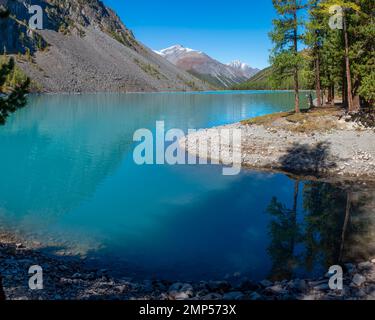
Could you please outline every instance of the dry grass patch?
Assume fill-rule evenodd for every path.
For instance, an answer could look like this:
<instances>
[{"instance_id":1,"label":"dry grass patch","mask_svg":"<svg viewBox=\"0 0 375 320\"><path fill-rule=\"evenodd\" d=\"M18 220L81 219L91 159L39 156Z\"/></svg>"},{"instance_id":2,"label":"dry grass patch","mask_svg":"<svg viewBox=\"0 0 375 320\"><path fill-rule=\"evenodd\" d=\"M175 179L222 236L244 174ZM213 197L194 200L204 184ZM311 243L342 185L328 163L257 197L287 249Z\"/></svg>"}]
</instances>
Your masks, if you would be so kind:
<instances>
[{"instance_id":1,"label":"dry grass patch","mask_svg":"<svg viewBox=\"0 0 375 320\"><path fill-rule=\"evenodd\" d=\"M244 125L261 125L268 128L282 129L295 132L308 133L316 131L328 131L337 128L337 122L339 117L342 113L342 109L337 107L325 107L321 108L315 108L308 110L304 110L300 113L297 114L293 112L281 112L253 118L240 122Z\"/></svg>"},{"instance_id":2,"label":"dry grass patch","mask_svg":"<svg viewBox=\"0 0 375 320\"><path fill-rule=\"evenodd\" d=\"M240 122L244 125L263 125L265 126L272 125L276 120L287 117L288 116L294 114L291 112L280 112L278 113L270 114L262 116L256 117L242 121Z\"/></svg>"}]
</instances>

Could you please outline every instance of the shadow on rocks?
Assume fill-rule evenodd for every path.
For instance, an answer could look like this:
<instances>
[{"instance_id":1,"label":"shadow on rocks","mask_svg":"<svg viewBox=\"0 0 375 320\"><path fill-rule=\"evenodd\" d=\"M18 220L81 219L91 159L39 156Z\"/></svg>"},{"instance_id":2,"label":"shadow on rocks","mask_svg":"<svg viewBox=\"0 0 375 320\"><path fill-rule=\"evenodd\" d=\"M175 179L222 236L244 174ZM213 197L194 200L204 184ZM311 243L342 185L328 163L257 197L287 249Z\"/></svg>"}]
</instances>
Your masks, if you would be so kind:
<instances>
[{"instance_id":1,"label":"shadow on rocks","mask_svg":"<svg viewBox=\"0 0 375 320\"><path fill-rule=\"evenodd\" d=\"M280 157L279 161L283 170L295 173L304 173L313 174L317 176L323 174L337 166L335 162L330 155L330 144L325 142L320 142L313 146L303 144L295 143L292 147L287 150L287 154L281 157Z\"/></svg>"}]
</instances>

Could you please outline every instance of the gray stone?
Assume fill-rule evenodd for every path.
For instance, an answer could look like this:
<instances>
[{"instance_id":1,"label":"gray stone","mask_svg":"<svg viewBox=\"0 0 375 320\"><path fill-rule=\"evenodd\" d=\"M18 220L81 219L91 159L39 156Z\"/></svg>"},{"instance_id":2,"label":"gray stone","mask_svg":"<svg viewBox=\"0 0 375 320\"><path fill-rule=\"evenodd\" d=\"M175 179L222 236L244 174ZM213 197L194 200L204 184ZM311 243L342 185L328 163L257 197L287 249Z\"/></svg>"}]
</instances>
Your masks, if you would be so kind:
<instances>
[{"instance_id":1,"label":"gray stone","mask_svg":"<svg viewBox=\"0 0 375 320\"><path fill-rule=\"evenodd\" d=\"M223 296L217 293L210 293L206 295L201 298L201 300L222 300Z\"/></svg>"},{"instance_id":2,"label":"gray stone","mask_svg":"<svg viewBox=\"0 0 375 320\"><path fill-rule=\"evenodd\" d=\"M352 283L353 284L358 287L362 286L365 283L366 279L365 277L359 274L355 274L353 278Z\"/></svg>"},{"instance_id":3,"label":"gray stone","mask_svg":"<svg viewBox=\"0 0 375 320\"><path fill-rule=\"evenodd\" d=\"M358 269L362 271L363 270L371 270L373 268L373 264L370 262L363 262L359 264L358 265Z\"/></svg>"},{"instance_id":4,"label":"gray stone","mask_svg":"<svg viewBox=\"0 0 375 320\"><path fill-rule=\"evenodd\" d=\"M280 294L286 294L289 292L280 285L276 285L266 288L266 290L267 292L279 295Z\"/></svg>"},{"instance_id":5,"label":"gray stone","mask_svg":"<svg viewBox=\"0 0 375 320\"><path fill-rule=\"evenodd\" d=\"M186 300L190 298L191 296L188 294L184 292L173 292L175 293L170 293L169 296L172 300Z\"/></svg>"},{"instance_id":6,"label":"gray stone","mask_svg":"<svg viewBox=\"0 0 375 320\"><path fill-rule=\"evenodd\" d=\"M169 287L169 296L171 299L178 300L183 300L191 298L193 295L193 288L190 284L184 283L175 283Z\"/></svg>"},{"instance_id":7,"label":"gray stone","mask_svg":"<svg viewBox=\"0 0 375 320\"><path fill-rule=\"evenodd\" d=\"M311 295L313 294L309 295L305 295L301 297L300 296L300 300L308 301L312 301L316 300L316 299L315 295Z\"/></svg>"},{"instance_id":8,"label":"gray stone","mask_svg":"<svg viewBox=\"0 0 375 320\"><path fill-rule=\"evenodd\" d=\"M367 294L371 295L375 297L375 285L373 284L369 286L366 288L366 290Z\"/></svg>"},{"instance_id":9,"label":"gray stone","mask_svg":"<svg viewBox=\"0 0 375 320\"><path fill-rule=\"evenodd\" d=\"M328 291L330 289L328 283L322 283L322 284L314 286L314 289L320 291Z\"/></svg>"},{"instance_id":10,"label":"gray stone","mask_svg":"<svg viewBox=\"0 0 375 320\"><path fill-rule=\"evenodd\" d=\"M361 289L360 289L355 292L355 296L361 299L364 299L367 295L365 291Z\"/></svg>"},{"instance_id":11,"label":"gray stone","mask_svg":"<svg viewBox=\"0 0 375 320\"><path fill-rule=\"evenodd\" d=\"M274 284L270 281L268 280L264 280L260 282L260 285L266 288L266 287L270 287Z\"/></svg>"},{"instance_id":12,"label":"gray stone","mask_svg":"<svg viewBox=\"0 0 375 320\"><path fill-rule=\"evenodd\" d=\"M323 284L328 283L327 279L320 279L322 280L311 281L310 280L309 285L313 287Z\"/></svg>"}]
</instances>

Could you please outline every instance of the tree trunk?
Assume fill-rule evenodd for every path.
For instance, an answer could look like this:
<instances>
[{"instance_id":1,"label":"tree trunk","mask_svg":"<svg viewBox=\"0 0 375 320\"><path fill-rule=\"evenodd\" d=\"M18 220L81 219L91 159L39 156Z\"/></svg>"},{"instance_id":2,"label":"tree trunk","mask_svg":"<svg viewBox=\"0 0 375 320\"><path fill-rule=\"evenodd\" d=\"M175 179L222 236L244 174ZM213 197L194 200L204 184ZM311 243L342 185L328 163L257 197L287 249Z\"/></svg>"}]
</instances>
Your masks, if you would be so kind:
<instances>
[{"instance_id":1,"label":"tree trunk","mask_svg":"<svg viewBox=\"0 0 375 320\"><path fill-rule=\"evenodd\" d=\"M2 278L0 275L0 301L5 301L6 299L5 294L3 289Z\"/></svg>"},{"instance_id":2,"label":"tree trunk","mask_svg":"<svg viewBox=\"0 0 375 320\"><path fill-rule=\"evenodd\" d=\"M353 100L353 109L357 111L359 111L361 107L360 99L359 95L354 95Z\"/></svg>"},{"instance_id":3,"label":"tree trunk","mask_svg":"<svg viewBox=\"0 0 375 320\"><path fill-rule=\"evenodd\" d=\"M343 107L347 108L348 107L347 96L347 85L345 69L345 63L344 63L342 72L342 103Z\"/></svg>"},{"instance_id":4,"label":"tree trunk","mask_svg":"<svg viewBox=\"0 0 375 320\"><path fill-rule=\"evenodd\" d=\"M297 207L298 203L299 187L299 180L297 180L295 181L294 190L293 205L291 221L293 221L293 230L296 230L297 228ZM290 245L291 253L293 255L296 239L295 240L296 235L294 231L293 233L293 237L292 237Z\"/></svg>"},{"instance_id":5,"label":"tree trunk","mask_svg":"<svg viewBox=\"0 0 375 320\"><path fill-rule=\"evenodd\" d=\"M331 102L330 103L331 105L335 105L335 85L333 84L331 84L330 89Z\"/></svg>"},{"instance_id":6,"label":"tree trunk","mask_svg":"<svg viewBox=\"0 0 375 320\"><path fill-rule=\"evenodd\" d=\"M320 71L320 60L319 53L317 53L315 64L316 64L315 68L316 74L315 73L316 91L317 103L317 107L321 107L322 105L321 94L321 90Z\"/></svg>"},{"instance_id":7,"label":"tree trunk","mask_svg":"<svg viewBox=\"0 0 375 320\"><path fill-rule=\"evenodd\" d=\"M296 215L297 209L298 200L299 188L299 180L297 180L295 181L294 190L293 207L293 211Z\"/></svg>"},{"instance_id":8,"label":"tree trunk","mask_svg":"<svg viewBox=\"0 0 375 320\"><path fill-rule=\"evenodd\" d=\"M332 105L333 99L332 89L332 85L329 85L328 90L327 104L330 105Z\"/></svg>"},{"instance_id":9,"label":"tree trunk","mask_svg":"<svg viewBox=\"0 0 375 320\"><path fill-rule=\"evenodd\" d=\"M342 231L341 242L339 260L339 262L342 262L344 252L344 248L345 238L346 233L349 223L350 213L351 209L351 205L352 199L351 201L352 196L350 191L348 191L347 194L347 202L346 206L345 217Z\"/></svg>"},{"instance_id":10,"label":"tree trunk","mask_svg":"<svg viewBox=\"0 0 375 320\"><path fill-rule=\"evenodd\" d=\"M343 19L343 25L344 31L343 29L344 34L345 50L345 67L346 73L347 91L347 95L348 111L350 112L354 112L359 111L354 107L352 93L352 88L351 73L350 69L349 48L349 42L347 28L346 14L344 14Z\"/></svg>"},{"instance_id":11,"label":"tree trunk","mask_svg":"<svg viewBox=\"0 0 375 320\"><path fill-rule=\"evenodd\" d=\"M298 68L294 73L294 78L295 96L295 111L296 113L300 113L300 109L299 94L299 85L298 72Z\"/></svg>"},{"instance_id":12,"label":"tree trunk","mask_svg":"<svg viewBox=\"0 0 375 320\"><path fill-rule=\"evenodd\" d=\"M300 112L299 91L299 83L298 70L298 66L295 66L294 71L294 81L295 101L295 112L298 113ZM298 30L297 9L297 1L295 1L295 6L293 16L294 22L294 24L295 22L293 39L294 43L294 53L297 57L298 53Z\"/></svg>"}]
</instances>

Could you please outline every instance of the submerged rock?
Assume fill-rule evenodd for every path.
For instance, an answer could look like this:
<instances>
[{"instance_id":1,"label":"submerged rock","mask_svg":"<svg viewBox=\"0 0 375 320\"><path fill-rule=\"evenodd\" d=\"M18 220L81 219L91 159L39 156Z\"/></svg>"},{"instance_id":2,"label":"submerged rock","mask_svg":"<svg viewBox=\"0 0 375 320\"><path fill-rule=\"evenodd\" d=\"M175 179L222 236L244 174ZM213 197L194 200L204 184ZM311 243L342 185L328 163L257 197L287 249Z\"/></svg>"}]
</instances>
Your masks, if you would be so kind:
<instances>
[{"instance_id":1,"label":"submerged rock","mask_svg":"<svg viewBox=\"0 0 375 320\"><path fill-rule=\"evenodd\" d=\"M193 297L193 293L194 289L193 289L192 285L185 283L175 283L169 287L169 297L173 300L185 300L190 298Z\"/></svg>"},{"instance_id":2,"label":"submerged rock","mask_svg":"<svg viewBox=\"0 0 375 320\"><path fill-rule=\"evenodd\" d=\"M264 280L260 282L260 284L261 286L267 288L265 287L270 287L274 284L270 281L268 280Z\"/></svg>"},{"instance_id":3,"label":"submerged rock","mask_svg":"<svg viewBox=\"0 0 375 320\"><path fill-rule=\"evenodd\" d=\"M362 286L365 283L366 279L365 277L359 274L355 274L353 278L352 283L353 284L358 287Z\"/></svg>"},{"instance_id":4,"label":"submerged rock","mask_svg":"<svg viewBox=\"0 0 375 320\"><path fill-rule=\"evenodd\" d=\"M266 287L266 292L274 294L279 295L287 294L289 292L280 285L275 285L267 288Z\"/></svg>"}]
</instances>

